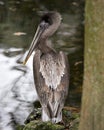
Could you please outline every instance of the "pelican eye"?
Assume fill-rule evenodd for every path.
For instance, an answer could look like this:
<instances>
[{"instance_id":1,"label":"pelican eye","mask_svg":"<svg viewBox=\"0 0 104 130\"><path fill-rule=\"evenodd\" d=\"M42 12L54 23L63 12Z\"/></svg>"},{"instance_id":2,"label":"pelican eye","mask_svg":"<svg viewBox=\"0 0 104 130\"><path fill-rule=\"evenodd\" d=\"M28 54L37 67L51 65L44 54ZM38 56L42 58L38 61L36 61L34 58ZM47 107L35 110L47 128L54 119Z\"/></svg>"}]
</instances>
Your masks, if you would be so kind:
<instances>
[{"instance_id":1,"label":"pelican eye","mask_svg":"<svg viewBox=\"0 0 104 130\"><path fill-rule=\"evenodd\" d=\"M50 16L46 15L44 15L41 20L42 21L44 21L50 25L52 24L52 20L51 20Z\"/></svg>"}]
</instances>

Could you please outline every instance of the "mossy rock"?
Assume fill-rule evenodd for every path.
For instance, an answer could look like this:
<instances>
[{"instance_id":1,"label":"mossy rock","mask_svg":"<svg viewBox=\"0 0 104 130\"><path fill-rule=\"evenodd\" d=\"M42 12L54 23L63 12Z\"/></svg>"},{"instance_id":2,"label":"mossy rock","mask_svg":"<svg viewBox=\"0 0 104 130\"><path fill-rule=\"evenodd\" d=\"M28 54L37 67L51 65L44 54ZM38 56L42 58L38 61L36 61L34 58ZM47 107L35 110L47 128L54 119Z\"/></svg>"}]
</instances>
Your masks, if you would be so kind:
<instances>
[{"instance_id":1,"label":"mossy rock","mask_svg":"<svg viewBox=\"0 0 104 130\"><path fill-rule=\"evenodd\" d=\"M17 130L70 130L68 129L73 130L78 130L79 121L80 113L80 112L75 111L78 110L74 108L74 111L70 111L70 107L67 107L67 109L63 109L63 123L57 124L53 124L50 122L42 122L41 119L41 108L34 109L34 110L29 116L25 122L26 125L24 126L19 126L18 125Z\"/></svg>"},{"instance_id":2,"label":"mossy rock","mask_svg":"<svg viewBox=\"0 0 104 130\"><path fill-rule=\"evenodd\" d=\"M64 130L64 126L57 124L53 124L50 122L42 122L39 120L40 121L35 120L37 121L32 121L26 125L23 129L24 130Z\"/></svg>"}]
</instances>

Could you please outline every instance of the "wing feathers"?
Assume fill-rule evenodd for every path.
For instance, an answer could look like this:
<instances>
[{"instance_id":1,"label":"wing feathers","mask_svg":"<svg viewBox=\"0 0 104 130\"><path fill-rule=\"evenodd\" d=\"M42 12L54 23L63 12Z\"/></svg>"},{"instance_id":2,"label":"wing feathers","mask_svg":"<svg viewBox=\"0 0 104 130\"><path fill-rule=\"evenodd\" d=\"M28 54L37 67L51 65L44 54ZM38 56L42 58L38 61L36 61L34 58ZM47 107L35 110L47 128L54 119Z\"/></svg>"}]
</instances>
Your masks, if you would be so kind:
<instances>
[{"instance_id":1,"label":"wing feathers","mask_svg":"<svg viewBox=\"0 0 104 130\"><path fill-rule=\"evenodd\" d=\"M68 65L67 58L63 52L57 53L59 54L53 53L43 54L41 57L41 54L38 50L37 54L38 55L34 57L33 67L34 69L34 77L36 85L36 89L39 96L42 107L42 108L45 113L49 118L50 120L54 120L54 121L58 122L62 119L59 118L62 118L62 112L61 112L64 105L65 100L68 92L69 79L68 70ZM45 121L45 120L44 116L42 116L43 121Z\"/></svg>"}]
</instances>

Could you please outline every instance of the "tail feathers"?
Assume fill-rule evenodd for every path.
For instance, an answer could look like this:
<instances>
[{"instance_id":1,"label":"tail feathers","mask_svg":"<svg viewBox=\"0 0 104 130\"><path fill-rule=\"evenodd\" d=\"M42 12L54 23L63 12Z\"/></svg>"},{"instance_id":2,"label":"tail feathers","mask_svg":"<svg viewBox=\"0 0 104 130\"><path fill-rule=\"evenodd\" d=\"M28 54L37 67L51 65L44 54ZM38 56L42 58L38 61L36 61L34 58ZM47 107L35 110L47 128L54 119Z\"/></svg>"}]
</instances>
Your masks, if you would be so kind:
<instances>
[{"instance_id":1,"label":"tail feathers","mask_svg":"<svg viewBox=\"0 0 104 130\"><path fill-rule=\"evenodd\" d=\"M43 107L42 110L42 121L45 121L43 122L47 121L51 121L53 123L57 123L61 121L62 119L62 108L58 102L54 103L55 104L51 103L47 104L47 107Z\"/></svg>"},{"instance_id":2,"label":"tail feathers","mask_svg":"<svg viewBox=\"0 0 104 130\"><path fill-rule=\"evenodd\" d=\"M62 111L58 116L51 119L52 124L53 123L57 123L62 121Z\"/></svg>"}]
</instances>

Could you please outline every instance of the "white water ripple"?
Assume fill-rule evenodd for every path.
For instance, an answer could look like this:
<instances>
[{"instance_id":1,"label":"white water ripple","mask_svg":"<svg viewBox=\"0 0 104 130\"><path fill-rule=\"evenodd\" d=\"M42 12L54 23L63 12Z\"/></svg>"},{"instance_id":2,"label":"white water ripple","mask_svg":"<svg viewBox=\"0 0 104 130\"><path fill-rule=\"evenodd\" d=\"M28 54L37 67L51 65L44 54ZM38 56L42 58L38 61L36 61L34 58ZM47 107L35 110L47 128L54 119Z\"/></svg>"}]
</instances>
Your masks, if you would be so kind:
<instances>
[{"instance_id":1,"label":"white water ripple","mask_svg":"<svg viewBox=\"0 0 104 130\"><path fill-rule=\"evenodd\" d=\"M24 122L33 109L33 104L38 98L35 88L33 79L32 68L32 56L26 66L26 67L23 66L16 63L16 61L22 56L21 54L13 57L8 57L3 54L4 49L0 49L0 130L15 130L14 121L19 124L24 125ZM19 70L13 69L15 65L16 66L19 67L18 68L22 66L26 72L21 71Z\"/></svg>"}]
</instances>

